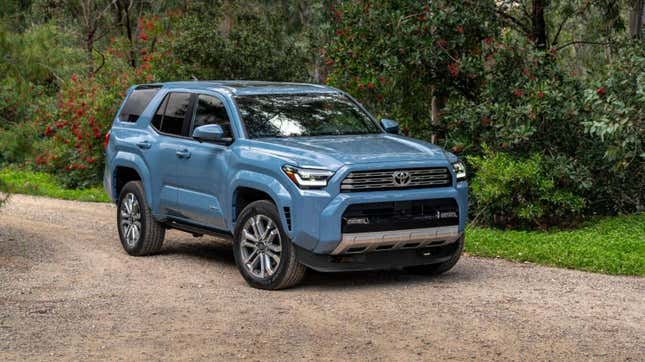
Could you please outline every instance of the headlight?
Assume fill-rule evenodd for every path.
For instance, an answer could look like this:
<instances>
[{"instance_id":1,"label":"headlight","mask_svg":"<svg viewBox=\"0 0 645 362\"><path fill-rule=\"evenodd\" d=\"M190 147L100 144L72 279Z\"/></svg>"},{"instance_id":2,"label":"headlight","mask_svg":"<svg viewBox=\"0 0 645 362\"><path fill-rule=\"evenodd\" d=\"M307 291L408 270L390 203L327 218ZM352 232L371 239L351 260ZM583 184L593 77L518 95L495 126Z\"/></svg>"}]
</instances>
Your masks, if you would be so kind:
<instances>
[{"instance_id":1,"label":"headlight","mask_svg":"<svg viewBox=\"0 0 645 362\"><path fill-rule=\"evenodd\" d=\"M316 189L325 187L329 178L333 175L332 171L320 169L300 168L294 166L286 165L282 167L282 168L286 175L299 187L303 189Z\"/></svg>"},{"instance_id":2,"label":"headlight","mask_svg":"<svg viewBox=\"0 0 645 362\"><path fill-rule=\"evenodd\" d=\"M466 179L466 170L465 166L462 161L458 161L452 164L454 169L453 170L456 176L457 181L462 181Z\"/></svg>"}]
</instances>

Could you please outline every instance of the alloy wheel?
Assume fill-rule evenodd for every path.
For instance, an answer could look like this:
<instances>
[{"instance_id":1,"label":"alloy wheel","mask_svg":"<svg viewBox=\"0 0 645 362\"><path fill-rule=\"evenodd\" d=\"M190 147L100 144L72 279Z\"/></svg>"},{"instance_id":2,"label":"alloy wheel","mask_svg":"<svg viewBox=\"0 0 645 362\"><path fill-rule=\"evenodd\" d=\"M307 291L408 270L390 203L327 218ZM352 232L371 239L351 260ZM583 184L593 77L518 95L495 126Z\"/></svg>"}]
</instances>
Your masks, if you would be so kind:
<instances>
[{"instance_id":1,"label":"alloy wheel","mask_svg":"<svg viewBox=\"0 0 645 362\"><path fill-rule=\"evenodd\" d=\"M139 240L141 236L141 213L139 201L133 193L127 193L125 196L121 204L120 211L120 226L123 237L128 247L133 248Z\"/></svg>"},{"instance_id":2,"label":"alloy wheel","mask_svg":"<svg viewBox=\"0 0 645 362\"><path fill-rule=\"evenodd\" d=\"M269 277L275 274L279 266L282 249L282 242L279 229L273 220L269 217L263 214L258 214L249 218L243 226L242 231L240 244L241 254L243 264L247 271L255 277L261 279Z\"/></svg>"}]
</instances>

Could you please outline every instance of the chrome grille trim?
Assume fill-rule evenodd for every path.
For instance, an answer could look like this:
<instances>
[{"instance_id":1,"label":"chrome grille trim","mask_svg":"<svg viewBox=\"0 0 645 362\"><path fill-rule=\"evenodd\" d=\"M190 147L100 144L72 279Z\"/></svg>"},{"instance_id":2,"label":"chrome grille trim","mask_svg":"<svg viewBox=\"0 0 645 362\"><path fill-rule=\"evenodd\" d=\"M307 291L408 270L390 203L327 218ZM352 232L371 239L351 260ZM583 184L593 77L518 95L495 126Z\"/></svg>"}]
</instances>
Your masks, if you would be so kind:
<instances>
[{"instance_id":1,"label":"chrome grille trim","mask_svg":"<svg viewBox=\"0 0 645 362\"><path fill-rule=\"evenodd\" d=\"M439 187L451 186L452 182L452 177L447 167L437 167L435 168L413 169L387 170L379 171L354 171L348 174L341 184L341 191L346 192L360 191L379 190ZM410 177L410 182L404 186L395 185L393 178L393 174L399 171L404 171L409 173Z\"/></svg>"}]
</instances>

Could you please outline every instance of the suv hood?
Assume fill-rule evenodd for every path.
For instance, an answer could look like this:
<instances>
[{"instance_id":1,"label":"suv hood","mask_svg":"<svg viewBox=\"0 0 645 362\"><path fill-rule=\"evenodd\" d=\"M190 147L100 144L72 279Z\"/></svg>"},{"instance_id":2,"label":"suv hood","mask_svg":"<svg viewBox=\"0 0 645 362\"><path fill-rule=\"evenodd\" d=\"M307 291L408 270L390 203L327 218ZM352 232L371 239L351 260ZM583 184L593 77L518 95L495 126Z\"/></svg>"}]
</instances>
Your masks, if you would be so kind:
<instances>
[{"instance_id":1,"label":"suv hood","mask_svg":"<svg viewBox=\"0 0 645 362\"><path fill-rule=\"evenodd\" d=\"M290 153L294 159L303 162L310 160L315 164L328 164L334 160L342 164L377 163L403 161L447 160L443 149L429 143L396 135L384 134L372 135L331 136L309 137L271 138L255 139L254 141L262 144L262 149L271 153L278 154L283 157Z\"/></svg>"}]
</instances>

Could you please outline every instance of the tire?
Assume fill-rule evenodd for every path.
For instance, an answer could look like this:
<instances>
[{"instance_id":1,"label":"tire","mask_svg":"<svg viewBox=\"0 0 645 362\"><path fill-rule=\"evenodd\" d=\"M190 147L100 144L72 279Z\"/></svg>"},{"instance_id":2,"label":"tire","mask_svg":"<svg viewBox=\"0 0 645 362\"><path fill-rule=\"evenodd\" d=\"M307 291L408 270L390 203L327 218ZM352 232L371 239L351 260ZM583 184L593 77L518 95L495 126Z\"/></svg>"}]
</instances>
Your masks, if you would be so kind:
<instances>
[{"instance_id":1,"label":"tire","mask_svg":"<svg viewBox=\"0 0 645 362\"><path fill-rule=\"evenodd\" d=\"M457 245L457 249L450 259L442 263L423 265L408 267L407 266L406 270L414 274L425 275L439 275L444 273L450 270L456 265L460 258L463 252L464 246L464 237L463 235L456 241Z\"/></svg>"},{"instance_id":2,"label":"tire","mask_svg":"<svg viewBox=\"0 0 645 362\"><path fill-rule=\"evenodd\" d=\"M274 290L289 288L299 283L304 277L306 267L297 261L293 244L283 229L277 209L272 202L265 200L260 200L247 205L238 217L234 233L234 256L239 271L250 286L261 289Z\"/></svg>"},{"instance_id":3,"label":"tire","mask_svg":"<svg viewBox=\"0 0 645 362\"><path fill-rule=\"evenodd\" d=\"M117 205L117 226L122 246L127 253L133 256L143 256L158 253L163 243L165 236L165 227L153 218L149 207L146 202L143 186L140 181L131 181L124 186L120 193Z\"/></svg>"}]
</instances>

